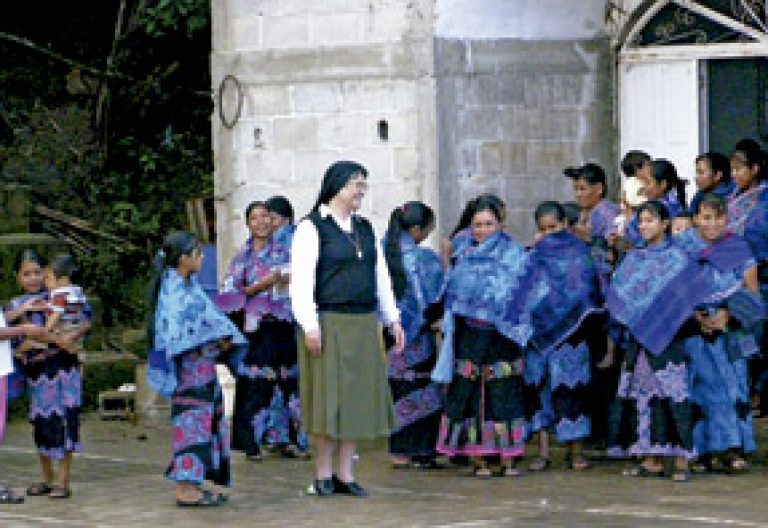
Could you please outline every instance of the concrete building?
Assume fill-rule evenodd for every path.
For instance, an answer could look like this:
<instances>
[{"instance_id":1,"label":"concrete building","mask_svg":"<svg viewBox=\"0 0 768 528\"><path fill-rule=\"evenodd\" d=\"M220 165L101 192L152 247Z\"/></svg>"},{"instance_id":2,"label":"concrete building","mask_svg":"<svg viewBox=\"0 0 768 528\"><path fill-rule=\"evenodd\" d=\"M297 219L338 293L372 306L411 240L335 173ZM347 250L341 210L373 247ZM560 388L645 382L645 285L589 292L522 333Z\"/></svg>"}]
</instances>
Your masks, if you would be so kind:
<instances>
[{"instance_id":1,"label":"concrete building","mask_svg":"<svg viewBox=\"0 0 768 528\"><path fill-rule=\"evenodd\" d=\"M692 180L694 155L711 147L727 150L740 135L760 136L765 128L763 56L767 54L764 2L753 0L307 0L213 0L212 77L218 103L213 118L219 257L226 262L246 236L242 212L249 201L279 193L289 196L300 215L307 211L315 198L324 169L335 159L355 159L371 169L370 188L364 211L382 232L391 208L409 199L421 199L437 208L442 236L452 228L465 201L481 192L497 192L509 207L508 229L524 242L533 235L532 209L542 199L572 200L571 184L562 177L562 168L594 160L608 169L616 192L620 152L637 147L675 162L682 174Z\"/></svg>"}]
</instances>

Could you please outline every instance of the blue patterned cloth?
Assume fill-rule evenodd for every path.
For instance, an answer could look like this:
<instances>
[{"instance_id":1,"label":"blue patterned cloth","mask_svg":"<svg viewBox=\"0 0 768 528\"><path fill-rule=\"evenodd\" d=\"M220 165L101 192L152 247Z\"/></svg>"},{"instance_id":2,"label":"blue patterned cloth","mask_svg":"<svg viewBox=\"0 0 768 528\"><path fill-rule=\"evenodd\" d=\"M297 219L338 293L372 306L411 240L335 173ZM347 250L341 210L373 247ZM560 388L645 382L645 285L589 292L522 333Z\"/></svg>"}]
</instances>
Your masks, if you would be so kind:
<instances>
[{"instance_id":1,"label":"blue patterned cloth","mask_svg":"<svg viewBox=\"0 0 768 528\"><path fill-rule=\"evenodd\" d=\"M224 339L230 339L234 349L230 355L232 364L244 355L247 348L247 341L230 319L220 312L199 285L195 276L191 275L185 282L174 268L168 268L163 273L154 319L154 334L148 360L148 381L151 388L160 394L170 398L177 385L175 358L187 352Z\"/></svg>"},{"instance_id":2,"label":"blue patterned cloth","mask_svg":"<svg viewBox=\"0 0 768 528\"><path fill-rule=\"evenodd\" d=\"M587 245L570 232L564 230L546 236L535 245L529 256L530 262L530 269L523 282L528 284L528 288L536 292L546 292L539 300L530 312L530 322L534 330L529 345L534 348L541 354L545 355L571 335L589 314L603 310L597 274Z\"/></svg>"},{"instance_id":3,"label":"blue patterned cloth","mask_svg":"<svg viewBox=\"0 0 768 528\"><path fill-rule=\"evenodd\" d=\"M433 381L448 383L452 378L454 352L453 348L454 316L461 316L491 324L499 333L521 346L525 346L533 333L533 329L527 317L527 311L546 292L536 291L526 288L526 295L521 295L523 286L521 282L528 269L529 259L523 247L503 231L493 235L478 245L467 245L457 253L455 265L447 275L444 298L445 310L443 325L444 338L442 348L433 375Z\"/></svg>"},{"instance_id":4,"label":"blue patterned cloth","mask_svg":"<svg viewBox=\"0 0 768 528\"><path fill-rule=\"evenodd\" d=\"M404 232L401 236L401 247L403 263L407 277L407 287L403 298L397 303L401 316L401 323L406 335L407 343L412 342L421 332L426 322L425 317L425 311L431 305L439 301L443 289L444 271L439 257L433 250L418 246L410 235Z\"/></svg>"},{"instance_id":5,"label":"blue patterned cloth","mask_svg":"<svg viewBox=\"0 0 768 528\"><path fill-rule=\"evenodd\" d=\"M286 248L290 248L292 243L293 237L296 230L296 226L292 224L288 224L276 230L272 235L272 239L278 244Z\"/></svg>"},{"instance_id":6,"label":"blue patterned cloth","mask_svg":"<svg viewBox=\"0 0 768 528\"><path fill-rule=\"evenodd\" d=\"M616 270L606 294L606 302L611 316L626 327L638 342L652 354L659 355L666 349L681 326L693 313L694 308L709 299L714 292L710 273L705 267L691 259L683 249L666 240L649 248L631 250Z\"/></svg>"},{"instance_id":7,"label":"blue patterned cloth","mask_svg":"<svg viewBox=\"0 0 768 528\"><path fill-rule=\"evenodd\" d=\"M697 191L691 200L688 210L692 214L696 214L696 209L703 196L710 193L720 197L726 198L731 195L734 191L735 186L733 181L729 180L728 182L720 182L715 188L710 191Z\"/></svg>"}]
</instances>

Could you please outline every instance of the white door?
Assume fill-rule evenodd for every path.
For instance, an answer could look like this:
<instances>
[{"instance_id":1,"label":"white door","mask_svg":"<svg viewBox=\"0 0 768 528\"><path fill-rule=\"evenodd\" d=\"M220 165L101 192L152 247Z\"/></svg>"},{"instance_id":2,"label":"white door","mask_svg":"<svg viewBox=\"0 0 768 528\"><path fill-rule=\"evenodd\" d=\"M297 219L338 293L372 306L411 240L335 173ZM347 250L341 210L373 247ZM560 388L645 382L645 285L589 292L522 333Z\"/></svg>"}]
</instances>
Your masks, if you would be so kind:
<instances>
[{"instance_id":1,"label":"white door","mask_svg":"<svg viewBox=\"0 0 768 528\"><path fill-rule=\"evenodd\" d=\"M688 197L695 191L695 158L700 152L700 102L698 62L695 58L689 60L621 63L619 67L619 85L620 105L619 112L620 134L620 157L630 150L643 150L655 158L666 158L674 164L682 178L688 180Z\"/></svg>"}]
</instances>

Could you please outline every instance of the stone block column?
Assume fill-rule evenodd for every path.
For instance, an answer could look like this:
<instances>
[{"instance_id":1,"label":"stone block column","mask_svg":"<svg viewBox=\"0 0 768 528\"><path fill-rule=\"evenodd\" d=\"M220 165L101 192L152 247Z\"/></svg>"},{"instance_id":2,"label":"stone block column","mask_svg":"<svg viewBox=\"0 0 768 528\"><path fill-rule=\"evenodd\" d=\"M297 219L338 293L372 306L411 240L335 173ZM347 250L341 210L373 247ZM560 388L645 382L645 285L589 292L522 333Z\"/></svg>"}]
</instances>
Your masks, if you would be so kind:
<instances>
[{"instance_id":1,"label":"stone block column","mask_svg":"<svg viewBox=\"0 0 768 528\"><path fill-rule=\"evenodd\" d=\"M242 89L242 113L232 129L222 126L218 105L212 117L217 208L218 255L222 273L237 248L247 238L243 212L249 202L281 193L290 199L299 217L307 213L316 197L324 170L335 160L348 159L360 162L370 170L370 190L362 212L372 219L379 235L383 234L390 211L405 201L420 198L437 208L438 198L436 157L433 0L214 0L213 5L214 48L211 59L213 90L217 91L225 75L235 76Z\"/></svg>"}]
</instances>

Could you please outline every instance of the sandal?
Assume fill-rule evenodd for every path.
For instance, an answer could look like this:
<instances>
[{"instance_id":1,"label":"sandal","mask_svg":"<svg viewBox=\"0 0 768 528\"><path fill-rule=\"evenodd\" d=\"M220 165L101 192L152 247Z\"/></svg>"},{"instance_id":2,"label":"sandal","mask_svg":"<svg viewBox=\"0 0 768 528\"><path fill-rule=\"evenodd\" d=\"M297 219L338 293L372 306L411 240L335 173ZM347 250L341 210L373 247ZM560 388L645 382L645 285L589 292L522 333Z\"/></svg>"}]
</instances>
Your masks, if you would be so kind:
<instances>
[{"instance_id":1,"label":"sandal","mask_svg":"<svg viewBox=\"0 0 768 528\"><path fill-rule=\"evenodd\" d=\"M476 466L473 471L474 476L480 479L488 479L492 477L492 473L489 467Z\"/></svg>"},{"instance_id":2,"label":"sandal","mask_svg":"<svg viewBox=\"0 0 768 528\"><path fill-rule=\"evenodd\" d=\"M52 488L50 484L43 482L39 482L29 486L26 491L27 496L42 496L47 495L51 492Z\"/></svg>"},{"instance_id":3,"label":"sandal","mask_svg":"<svg viewBox=\"0 0 768 528\"><path fill-rule=\"evenodd\" d=\"M502 477L517 478L523 476L523 473L519 468L508 466L506 467L505 467L502 473Z\"/></svg>"},{"instance_id":4,"label":"sandal","mask_svg":"<svg viewBox=\"0 0 768 528\"><path fill-rule=\"evenodd\" d=\"M5 487L0 487L0 504L20 504L24 502L24 497L17 495L11 490Z\"/></svg>"},{"instance_id":5,"label":"sandal","mask_svg":"<svg viewBox=\"0 0 768 528\"><path fill-rule=\"evenodd\" d=\"M740 457L736 456L729 460L725 468L725 472L732 475L746 472L749 468L749 463L744 459Z\"/></svg>"},{"instance_id":6,"label":"sandal","mask_svg":"<svg viewBox=\"0 0 768 528\"><path fill-rule=\"evenodd\" d=\"M539 457L530 464L528 468L530 471L537 472L542 472L550 469L551 465L551 461L549 458Z\"/></svg>"},{"instance_id":7,"label":"sandal","mask_svg":"<svg viewBox=\"0 0 768 528\"><path fill-rule=\"evenodd\" d=\"M689 470L683 470L675 469L672 475L672 481L678 483L684 483L690 481L691 477L691 474Z\"/></svg>"},{"instance_id":8,"label":"sandal","mask_svg":"<svg viewBox=\"0 0 768 528\"><path fill-rule=\"evenodd\" d=\"M662 478L664 475L664 470L654 471L649 470L642 465L639 465L635 467L625 471L622 473L626 476L645 478Z\"/></svg>"},{"instance_id":9,"label":"sandal","mask_svg":"<svg viewBox=\"0 0 768 528\"><path fill-rule=\"evenodd\" d=\"M56 485L51 486L51 490L48 496L51 499L68 499L71 495L71 489L67 487Z\"/></svg>"},{"instance_id":10,"label":"sandal","mask_svg":"<svg viewBox=\"0 0 768 528\"><path fill-rule=\"evenodd\" d=\"M412 467L410 460L404 459L392 459L392 468L398 470L406 470Z\"/></svg>"},{"instance_id":11,"label":"sandal","mask_svg":"<svg viewBox=\"0 0 768 528\"><path fill-rule=\"evenodd\" d=\"M412 468L419 470L438 470L447 469L446 465L441 463L434 459L430 459L428 460L424 460L412 463Z\"/></svg>"},{"instance_id":12,"label":"sandal","mask_svg":"<svg viewBox=\"0 0 768 528\"><path fill-rule=\"evenodd\" d=\"M252 454L246 454L245 457L247 461L254 462L260 462L264 460L264 456L259 452L258 453Z\"/></svg>"},{"instance_id":13,"label":"sandal","mask_svg":"<svg viewBox=\"0 0 768 528\"><path fill-rule=\"evenodd\" d=\"M208 490L201 490L201 495L196 501L184 501L177 499L176 501L177 507L183 508L192 507L194 508L199 507L203 508L208 507L219 507L227 502L228 498L218 493L215 494Z\"/></svg>"},{"instance_id":14,"label":"sandal","mask_svg":"<svg viewBox=\"0 0 768 528\"><path fill-rule=\"evenodd\" d=\"M573 459L570 464L572 470L577 471L585 471L591 467L589 463L583 455L579 455Z\"/></svg>"}]
</instances>

